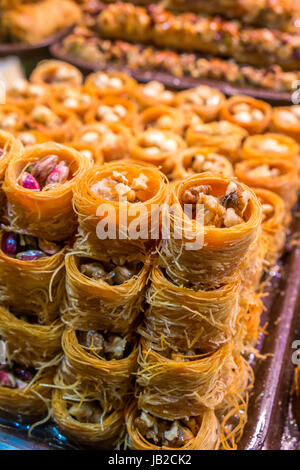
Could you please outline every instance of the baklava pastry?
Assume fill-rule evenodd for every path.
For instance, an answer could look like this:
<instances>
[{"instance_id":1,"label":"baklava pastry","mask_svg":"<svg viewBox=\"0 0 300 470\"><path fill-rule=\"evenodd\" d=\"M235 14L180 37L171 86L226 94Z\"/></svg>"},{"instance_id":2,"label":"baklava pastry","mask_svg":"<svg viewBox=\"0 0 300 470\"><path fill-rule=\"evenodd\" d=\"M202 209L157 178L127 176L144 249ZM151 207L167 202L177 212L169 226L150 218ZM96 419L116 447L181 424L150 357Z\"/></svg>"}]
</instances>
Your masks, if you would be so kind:
<instances>
[{"instance_id":1,"label":"baklava pastry","mask_svg":"<svg viewBox=\"0 0 300 470\"><path fill-rule=\"evenodd\" d=\"M160 82L154 80L144 84L137 85L134 91L133 96L141 108L145 108L157 106L158 101L160 105L166 106L170 106L174 105L175 101L175 93L169 90Z\"/></svg>"},{"instance_id":2,"label":"baklava pastry","mask_svg":"<svg viewBox=\"0 0 300 470\"><path fill-rule=\"evenodd\" d=\"M6 355L10 363L22 364L26 368L32 367L36 369L44 368L50 365L52 366L59 363L62 357L61 350L61 338L63 329L63 325L59 319L49 325L40 325L35 322L35 314L31 315L24 314L22 310L15 314L5 307L1 305L0 310L0 338L5 344Z\"/></svg>"},{"instance_id":3,"label":"baklava pastry","mask_svg":"<svg viewBox=\"0 0 300 470\"><path fill-rule=\"evenodd\" d=\"M203 409L199 416L172 421L159 418L144 410L139 410L136 402L134 399L128 406L125 411L125 417L128 435L129 435L128 444L130 449L151 451L156 450L188 450L214 450L218 449L220 440L220 426L213 410Z\"/></svg>"},{"instance_id":4,"label":"baklava pastry","mask_svg":"<svg viewBox=\"0 0 300 470\"><path fill-rule=\"evenodd\" d=\"M192 126L187 129L186 135L186 139L188 146L194 146L215 147L220 152L230 159L233 162L240 158L241 149L244 139L248 136L248 132L243 128L227 121L221 121L223 120L205 124L197 124L196 126Z\"/></svg>"},{"instance_id":5,"label":"baklava pastry","mask_svg":"<svg viewBox=\"0 0 300 470\"><path fill-rule=\"evenodd\" d=\"M149 306L145 313L143 326L138 329L139 334L151 341L151 346L157 351L168 347L174 351L187 351L193 349L198 349L202 351L210 351L217 348L232 338L235 333L235 325L239 307L238 302L240 286L240 276L236 274L225 284L217 288L204 290L194 289L192 285L188 287L174 284L159 267L153 267L149 277L151 284L147 293L147 302Z\"/></svg>"},{"instance_id":6,"label":"baklava pastry","mask_svg":"<svg viewBox=\"0 0 300 470\"><path fill-rule=\"evenodd\" d=\"M230 161L216 149L211 147L202 147L198 146L196 147L191 147L178 153L175 166L171 176L171 180L182 179L195 174L208 172L214 174L229 177L234 175L233 167Z\"/></svg>"},{"instance_id":7,"label":"baklava pastry","mask_svg":"<svg viewBox=\"0 0 300 470\"><path fill-rule=\"evenodd\" d=\"M143 166L127 162L123 163L107 164L101 167L95 167L86 172L76 185L74 189L74 205L79 219L79 237L75 245L75 250L79 250L86 255L102 259L109 259L115 255L121 255L136 260L141 257L150 241L154 238L158 239L160 231L160 206L165 200L168 187L165 176L153 166Z\"/></svg>"},{"instance_id":8,"label":"baklava pastry","mask_svg":"<svg viewBox=\"0 0 300 470\"><path fill-rule=\"evenodd\" d=\"M137 132L143 132L149 129L154 128L158 130L167 131L171 131L182 136L186 122L185 115L183 112L172 107L164 105L157 105L148 108L141 112L137 119Z\"/></svg>"},{"instance_id":9,"label":"baklava pastry","mask_svg":"<svg viewBox=\"0 0 300 470\"><path fill-rule=\"evenodd\" d=\"M8 364L0 364L0 414L7 418L7 414L18 419L22 418L22 422L34 422L47 416L50 407L53 382L53 378L55 371L54 367L38 371L33 368L26 368L18 364Z\"/></svg>"},{"instance_id":10,"label":"baklava pastry","mask_svg":"<svg viewBox=\"0 0 300 470\"><path fill-rule=\"evenodd\" d=\"M87 331L91 329L97 330L101 329L124 334L129 332L141 310L144 299L144 293L148 276L148 262L142 263L133 262L127 263L121 259L111 260L107 263L98 260L71 254L66 257L66 290L67 298L62 313L63 321L73 328Z\"/></svg>"},{"instance_id":11,"label":"baklava pastry","mask_svg":"<svg viewBox=\"0 0 300 470\"><path fill-rule=\"evenodd\" d=\"M97 72L89 75L86 79L84 84L84 88L88 94L102 98L106 96L120 96L124 97L131 96L137 86L137 82L132 78L125 74L120 72Z\"/></svg>"},{"instance_id":12,"label":"baklava pastry","mask_svg":"<svg viewBox=\"0 0 300 470\"><path fill-rule=\"evenodd\" d=\"M180 92L176 95L176 100L175 105L180 108L185 110L194 112L199 115L201 119L205 122L210 122L218 119L221 109L226 100L224 95L216 89L203 85L198 86L198 87L188 90Z\"/></svg>"},{"instance_id":13,"label":"baklava pastry","mask_svg":"<svg viewBox=\"0 0 300 470\"><path fill-rule=\"evenodd\" d=\"M224 283L227 277L233 274L240 266L257 234L261 221L261 206L253 191L243 184L233 179L206 173L193 176L173 184L170 189L169 204L170 208L170 237L163 238L159 252L160 263L166 270L167 275L178 285L188 286L190 282L198 287L203 286L210 287Z\"/></svg>"},{"instance_id":14,"label":"baklava pastry","mask_svg":"<svg viewBox=\"0 0 300 470\"><path fill-rule=\"evenodd\" d=\"M152 39L153 32L152 34L153 25L150 16L145 8L133 5L130 3L116 3L108 6L101 11L97 19L97 28L100 35L105 37L126 39L135 42L147 42Z\"/></svg>"},{"instance_id":15,"label":"baklava pastry","mask_svg":"<svg viewBox=\"0 0 300 470\"><path fill-rule=\"evenodd\" d=\"M89 331L82 331L66 328L63 334L62 341L62 345L65 356L58 372L56 379L56 384L59 385L65 384L71 386L77 383L84 396L84 390L89 390L90 395L99 400L104 410L109 411L112 409L122 409L130 393L132 393L132 384L133 374L136 372L138 349L136 345L136 338L108 332L91 330Z\"/></svg>"},{"instance_id":16,"label":"baklava pastry","mask_svg":"<svg viewBox=\"0 0 300 470\"><path fill-rule=\"evenodd\" d=\"M16 106L17 105L6 103L8 104L1 104L0 111L0 130L12 133L14 136L18 132L23 131L26 127L26 116L23 110Z\"/></svg>"},{"instance_id":17,"label":"baklava pastry","mask_svg":"<svg viewBox=\"0 0 300 470\"><path fill-rule=\"evenodd\" d=\"M128 158L129 154L129 146L133 136L128 127L120 123L102 123L95 123L82 126L77 133L76 140L93 146L97 149L100 149L103 155L105 162L110 162L115 160L119 160L124 158Z\"/></svg>"},{"instance_id":18,"label":"baklava pastry","mask_svg":"<svg viewBox=\"0 0 300 470\"><path fill-rule=\"evenodd\" d=\"M66 142L64 145L71 147L81 153L82 156L87 159L90 164L94 165L102 165L104 162L104 156L102 150L98 147L92 144L88 143L86 143L83 141L77 140L79 141Z\"/></svg>"},{"instance_id":19,"label":"baklava pastry","mask_svg":"<svg viewBox=\"0 0 300 470\"><path fill-rule=\"evenodd\" d=\"M92 97L84 91L83 87L78 87L67 85L62 85L59 87L55 87L55 95L54 102L58 105L62 106L74 113L80 118L84 118L83 117L93 102Z\"/></svg>"},{"instance_id":20,"label":"baklava pastry","mask_svg":"<svg viewBox=\"0 0 300 470\"><path fill-rule=\"evenodd\" d=\"M220 113L221 119L231 122L244 128L248 131L249 134L258 134L264 132L268 127L270 123L272 114L272 107L266 102L249 97L236 95L230 98L225 102L222 105Z\"/></svg>"},{"instance_id":21,"label":"baklava pastry","mask_svg":"<svg viewBox=\"0 0 300 470\"><path fill-rule=\"evenodd\" d=\"M18 81L14 82L7 92L6 100L8 104L14 105L19 107L26 112L30 111L32 107L36 105L49 95L50 91L49 87L44 84L39 84L31 83L25 80L21 79Z\"/></svg>"},{"instance_id":22,"label":"baklava pastry","mask_svg":"<svg viewBox=\"0 0 300 470\"><path fill-rule=\"evenodd\" d=\"M10 160L20 155L22 151L22 146L19 141L15 139L15 138L11 133L4 131L0 130L0 183L3 181L5 174L7 166Z\"/></svg>"},{"instance_id":23,"label":"baklava pastry","mask_svg":"<svg viewBox=\"0 0 300 470\"><path fill-rule=\"evenodd\" d=\"M42 143L49 141L49 137L45 134L44 133L37 130L31 130L33 129L29 130L25 130L16 134L16 136L25 148L34 145Z\"/></svg>"},{"instance_id":24,"label":"baklava pastry","mask_svg":"<svg viewBox=\"0 0 300 470\"><path fill-rule=\"evenodd\" d=\"M27 4L23 2L14 9L10 9L2 13L3 17L2 20L5 28L7 28L13 38L19 42L35 45L53 36L60 31L71 27L80 21L81 17L81 11L78 5L74 2L70 0L43 0L38 2L31 2Z\"/></svg>"},{"instance_id":25,"label":"baklava pastry","mask_svg":"<svg viewBox=\"0 0 300 470\"><path fill-rule=\"evenodd\" d=\"M89 108L85 114L84 119L87 124L92 124L96 122L102 122L110 124L113 123L120 123L125 125L131 127L136 120L137 116L137 105L131 101L127 99L116 96L107 96L97 102Z\"/></svg>"},{"instance_id":26,"label":"baklava pastry","mask_svg":"<svg viewBox=\"0 0 300 470\"><path fill-rule=\"evenodd\" d=\"M258 188L254 190L262 205L262 231L261 236L264 240L265 248L265 263L266 267L274 266L282 254L286 239L287 224L286 221L285 207L283 199L275 193L266 189Z\"/></svg>"},{"instance_id":27,"label":"baklava pastry","mask_svg":"<svg viewBox=\"0 0 300 470\"><path fill-rule=\"evenodd\" d=\"M146 410L159 417L169 419L179 419L188 416L199 416L205 407L213 409L222 402L230 387L234 385L238 369L234 356L233 344L229 342L223 345L216 351L205 354L195 348L184 353L180 352L173 352L166 350L161 353L155 351L151 348L151 344L141 338L138 363L137 382L140 388L138 399L139 408Z\"/></svg>"},{"instance_id":28,"label":"baklava pastry","mask_svg":"<svg viewBox=\"0 0 300 470\"><path fill-rule=\"evenodd\" d=\"M299 363L295 370L294 379L294 384L293 403L293 408L298 426L300 426L300 366Z\"/></svg>"},{"instance_id":29,"label":"baklava pastry","mask_svg":"<svg viewBox=\"0 0 300 470\"><path fill-rule=\"evenodd\" d=\"M275 132L281 133L291 137L300 143L300 105L292 105L294 106L282 107L278 107L273 109L272 119L271 124L271 129Z\"/></svg>"},{"instance_id":30,"label":"baklava pastry","mask_svg":"<svg viewBox=\"0 0 300 470\"><path fill-rule=\"evenodd\" d=\"M295 140L285 135L273 133L266 133L262 135L254 135L247 138L243 144L242 153L242 158L247 160L252 159L259 159L270 158L279 159L277 158L296 163L299 167L299 146Z\"/></svg>"},{"instance_id":31,"label":"baklava pastry","mask_svg":"<svg viewBox=\"0 0 300 470\"><path fill-rule=\"evenodd\" d=\"M165 131L156 129L149 128L145 131L138 134L136 138L132 139L130 146L130 157L139 162L143 162L150 163L158 167L164 174L168 175L173 171L176 160L176 157L179 151L186 147L184 140L174 133L169 131Z\"/></svg>"},{"instance_id":32,"label":"baklava pastry","mask_svg":"<svg viewBox=\"0 0 300 470\"><path fill-rule=\"evenodd\" d=\"M76 87L80 87L82 85L83 79L81 72L77 68L66 62L52 59L46 60L40 62L33 71L30 77L30 82L37 84L44 84L53 85L57 87L59 85Z\"/></svg>"},{"instance_id":33,"label":"baklava pastry","mask_svg":"<svg viewBox=\"0 0 300 470\"><path fill-rule=\"evenodd\" d=\"M3 188L8 200L8 217L11 230L28 234L51 241L59 241L67 239L74 233L77 222L72 205L72 189L82 174L90 165L86 158L74 149L55 143L44 143L27 148L20 157L15 158L9 163Z\"/></svg>"},{"instance_id":34,"label":"baklava pastry","mask_svg":"<svg viewBox=\"0 0 300 470\"><path fill-rule=\"evenodd\" d=\"M99 450L114 449L117 445L122 443L125 431L124 420L124 412L120 410L119 411L113 410L106 413L97 400L93 400L85 399L75 394L72 394L67 388L66 390L54 389L52 397L52 409L53 417L64 435L65 435L73 442L80 446Z\"/></svg>"},{"instance_id":35,"label":"baklava pastry","mask_svg":"<svg viewBox=\"0 0 300 470\"><path fill-rule=\"evenodd\" d=\"M284 200L286 211L290 211L297 200L297 192L299 188L299 180L297 168L294 163L278 158L261 158L255 159L245 160L237 164L235 168L235 173L238 179L253 188L260 188L270 190L276 193ZM287 216L290 221L290 215L288 212Z\"/></svg>"},{"instance_id":36,"label":"baklava pastry","mask_svg":"<svg viewBox=\"0 0 300 470\"><path fill-rule=\"evenodd\" d=\"M39 131L40 132L47 136L48 141L62 142L72 140L74 134L75 134L79 124L76 116L73 112L66 108L56 104L52 99L43 101L42 103L36 105L31 109L26 121L27 128Z\"/></svg>"},{"instance_id":37,"label":"baklava pastry","mask_svg":"<svg viewBox=\"0 0 300 470\"><path fill-rule=\"evenodd\" d=\"M16 311L29 312L33 315L37 316L40 323L44 324L48 324L54 320L59 314L59 306L64 290L64 264L65 250L62 244L51 242L40 238L9 232L1 232L0 233L0 241L1 245L0 254L0 293L2 302L11 306Z\"/></svg>"},{"instance_id":38,"label":"baklava pastry","mask_svg":"<svg viewBox=\"0 0 300 470\"><path fill-rule=\"evenodd\" d=\"M261 317L264 311L264 305L261 298L261 294L256 292L253 290L246 289L242 292L239 300L240 310L239 316L237 320L237 326L242 328L243 342L246 352L249 345L255 347L259 338L260 329L260 323Z\"/></svg>"}]
</instances>

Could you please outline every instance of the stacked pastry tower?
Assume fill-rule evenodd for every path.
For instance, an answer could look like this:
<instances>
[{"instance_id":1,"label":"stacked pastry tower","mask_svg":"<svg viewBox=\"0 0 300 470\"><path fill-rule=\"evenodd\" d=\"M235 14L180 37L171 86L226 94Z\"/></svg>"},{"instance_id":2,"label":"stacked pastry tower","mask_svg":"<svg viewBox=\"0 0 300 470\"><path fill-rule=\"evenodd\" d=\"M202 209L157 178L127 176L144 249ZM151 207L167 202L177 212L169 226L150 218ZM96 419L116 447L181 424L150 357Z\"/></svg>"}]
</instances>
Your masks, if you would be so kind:
<instances>
[{"instance_id":1,"label":"stacked pastry tower","mask_svg":"<svg viewBox=\"0 0 300 470\"><path fill-rule=\"evenodd\" d=\"M3 208L1 233L0 268L1 277L0 286L1 297L0 318L0 332L2 352L0 374L1 374L0 405L1 410L34 421L47 416L51 401L51 386L55 369L61 358L61 336L63 326L59 318L59 305L64 289L64 261L66 240L73 233L75 220L71 202L72 196L72 184L86 166L85 160L74 150L53 143L32 147L25 152L21 144L8 134L1 132L1 163L6 169L5 180L1 185Z\"/></svg>"},{"instance_id":2,"label":"stacked pastry tower","mask_svg":"<svg viewBox=\"0 0 300 470\"><path fill-rule=\"evenodd\" d=\"M248 367L242 355L246 330L239 304L244 261L252 244L256 240L261 220L261 207L254 193L245 186L227 177L195 175L171 186L169 201L171 208L171 238L163 241L159 254L159 263L152 267L150 276L151 284L147 294L149 307L145 313L144 325L138 330L142 336L140 345L139 366L137 377L137 402L132 403L127 410L127 419L130 445L137 449L166 447L177 448L180 442L185 449L196 449L217 448L221 441L224 447L230 447L239 431L240 423L236 424L236 430L229 419L236 412L243 421L241 410L247 400L246 391L250 379ZM195 219L196 204L204 204L204 222ZM184 213L184 204L190 204L190 214ZM235 225L235 218L240 218L241 224ZM218 202L223 200L223 210ZM182 237L177 236L181 229Z\"/></svg>"},{"instance_id":3,"label":"stacked pastry tower","mask_svg":"<svg viewBox=\"0 0 300 470\"><path fill-rule=\"evenodd\" d=\"M129 200L139 202L144 210L144 224L150 215L151 205L162 201L166 191L165 176L154 168L144 168L137 164L116 163L102 167L95 167L86 172L74 189L74 203L79 219L79 233L73 250L66 258L66 297L61 317L67 326L64 332L62 342L64 353L64 359L56 377L55 384L59 387L54 393L52 402L54 418L67 435L71 436L73 440L86 445L109 448L123 442L125 430L124 408L133 392L133 374L136 370L138 350L138 339L134 332L144 302L145 288L148 276L149 264L145 242L124 237L120 240L121 219L130 208ZM116 239L102 239L98 231L100 222L106 211L115 223ZM127 217L130 223L130 212Z\"/></svg>"}]
</instances>

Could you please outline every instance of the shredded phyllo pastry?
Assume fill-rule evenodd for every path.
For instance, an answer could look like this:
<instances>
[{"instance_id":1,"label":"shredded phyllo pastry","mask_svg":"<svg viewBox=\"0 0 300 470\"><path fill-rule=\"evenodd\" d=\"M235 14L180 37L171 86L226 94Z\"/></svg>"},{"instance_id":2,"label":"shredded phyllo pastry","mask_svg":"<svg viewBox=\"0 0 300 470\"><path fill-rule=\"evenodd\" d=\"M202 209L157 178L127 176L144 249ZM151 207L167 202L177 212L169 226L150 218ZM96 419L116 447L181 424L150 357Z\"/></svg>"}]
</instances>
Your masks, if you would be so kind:
<instances>
[{"instance_id":1,"label":"shredded phyllo pastry","mask_svg":"<svg viewBox=\"0 0 300 470\"><path fill-rule=\"evenodd\" d=\"M173 450L236 449L245 427L249 397L255 378L248 359L260 338L265 280L282 255L299 188L299 105L274 108L262 101L238 95L228 99L220 92L204 85L178 92L153 79L142 85L124 73L103 67L85 79L74 66L56 60L40 62L29 79L13 82L0 113L0 411L37 425L52 417L60 433L80 448L102 449ZM156 68L179 65L189 68L196 55L164 51L153 53L152 47L94 38L100 25L103 33L145 40L185 49L196 41L198 48L216 46L211 30L224 35L224 53L235 44L234 51L259 63L268 40L257 42L263 30L248 26L263 16L266 24L282 24L280 34L270 31L270 49L266 61L277 57L283 33L287 39L280 59L289 67L296 57L287 49L290 39L294 45L295 33L282 31L291 12L285 8L280 18L275 3L264 2L265 10L243 7L246 16L242 22L170 12L157 5L103 4L84 2L80 7L92 31L79 25L63 43L83 54L93 54L97 47L106 60L130 58L131 63L157 63ZM216 14L223 0L210 2L189 2L194 11ZM220 59L218 67L225 67L224 75L237 66ZM182 0L170 0L168 5L184 12ZM202 67L213 67L214 59L201 59ZM7 11L16 9L17 1L5 3ZM231 18L234 3L229 1L227 16Z\"/></svg>"}]
</instances>

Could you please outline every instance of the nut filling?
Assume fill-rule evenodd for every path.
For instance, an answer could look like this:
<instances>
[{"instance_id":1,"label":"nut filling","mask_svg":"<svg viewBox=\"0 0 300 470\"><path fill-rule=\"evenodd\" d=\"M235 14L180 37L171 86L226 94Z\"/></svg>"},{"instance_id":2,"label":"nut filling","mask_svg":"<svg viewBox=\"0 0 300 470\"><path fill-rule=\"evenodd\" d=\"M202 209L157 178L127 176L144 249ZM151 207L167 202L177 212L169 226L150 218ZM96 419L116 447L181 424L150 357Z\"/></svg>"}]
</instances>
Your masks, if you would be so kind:
<instances>
[{"instance_id":1,"label":"nut filling","mask_svg":"<svg viewBox=\"0 0 300 470\"><path fill-rule=\"evenodd\" d=\"M101 281L113 286L116 285L120 285L130 280L140 272L142 265L141 263L131 262L126 262L126 260L121 257L118 259L113 259L109 262L105 262L88 259L83 259L80 265L80 272L91 279L98 281Z\"/></svg>"},{"instance_id":2,"label":"nut filling","mask_svg":"<svg viewBox=\"0 0 300 470\"><path fill-rule=\"evenodd\" d=\"M18 179L18 184L27 189L38 191L47 191L58 187L73 177L70 171L68 162L64 161L59 161L58 155L51 154L38 161L35 161L28 163L21 173Z\"/></svg>"},{"instance_id":3,"label":"nut filling","mask_svg":"<svg viewBox=\"0 0 300 470\"><path fill-rule=\"evenodd\" d=\"M35 369L29 367L27 368L17 364L8 360L6 352L6 343L0 338L0 348L1 352L0 369L0 387L3 387L13 389L22 389L26 387L32 380L36 372Z\"/></svg>"},{"instance_id":4,"label":"nut filling","mask_svg":"<svg viewBox=\"0 0 300 470\"><path fill-rule=\"evenodd\" d=\"M130 178L125 171L120 172L113 170L112 176L105 178L91 186L91 191L98 196L110 201L120 201L134 203L142 202L145 200L144 193L148 188L148 177L142 172L137 178Z\"/></svg>"},{"instance_id":5,"label":"nut filling","mask_svg":"<svg viewBox=\"0 0 300 470\"><path fill-rule=\"evenodd\" d=\"M61 244L52 242L39 238L27 235L18 234L13 232L5 232L2 238L1 248L3 253L7 256L23 261L32 261L51 256L59 252L62 248Z\"/></svg>"},{"instance_id":6,"label":"nut filling","mask_svg":"<svg viewBox=\"0 0 300 470\"><path fill-rule=\"evenodd\" d=\"M132 349L131 343L125 338L117 334L110 333L91 330L87 332L83 331L77 331L77 336L79 344L91 355L96 357L102 360L108 361L113 360L119 360L124 358L128 356Z\"/></svg>"},{"instance_id":7,"label":"nut filling","mask_svg":"<svg viewBox=\"0 0 300 470\"><path fill-rule=\"evenodd\" d=\"M212 195L212 187L209 185L194 186L184 191L181 198L184 205L191 205L191 211L189 206L185 207L185 211L194 219L196 216L197 204L203 205L204 209L204 226L212 225L218 228L229 228L244 222L244 215L250 198L250 194L248 190L242 190L240 186L232 180L228 185L224 196L218 197Z\"/></svg>"},{"instance_id":8,"label":"nut filling","mask_svg":"<svg viewBox=\"0 0 300 470\"><path fill-rule=\"evenodd\" d=\"M146 411L141 411L140 415L135 418L135 425L139 432L149 441L158 446L162 446L180 448L187 444L190 440L195 438L201 425L201 417L196 417L184 418L180 420L170 421L155 417Z\"/></svg>"}]
</instances>

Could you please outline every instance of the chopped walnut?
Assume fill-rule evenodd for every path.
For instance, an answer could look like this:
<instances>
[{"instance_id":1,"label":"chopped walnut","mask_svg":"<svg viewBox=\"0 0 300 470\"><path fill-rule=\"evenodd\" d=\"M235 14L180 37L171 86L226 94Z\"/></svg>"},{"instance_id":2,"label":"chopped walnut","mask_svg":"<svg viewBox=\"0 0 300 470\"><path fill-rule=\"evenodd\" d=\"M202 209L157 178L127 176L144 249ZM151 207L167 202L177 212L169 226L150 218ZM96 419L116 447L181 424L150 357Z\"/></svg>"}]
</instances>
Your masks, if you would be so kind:
<instances>
[{"instance_id":1,"label":"chopped walnut","mask_svg":"<svg viewBox=\"0 0 300 470\"><path fill-rule=\"evenodd\" d=\"M148 440L159 446L181 448L193 439L197 433L199 428L199 423L197 426L195 419L191 418L191 423L187 425L189 419L181 420L169 421L155 417L143 410L135 420L135 424L140 433Z\"/></svg>"}]
</instances>

